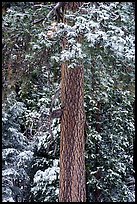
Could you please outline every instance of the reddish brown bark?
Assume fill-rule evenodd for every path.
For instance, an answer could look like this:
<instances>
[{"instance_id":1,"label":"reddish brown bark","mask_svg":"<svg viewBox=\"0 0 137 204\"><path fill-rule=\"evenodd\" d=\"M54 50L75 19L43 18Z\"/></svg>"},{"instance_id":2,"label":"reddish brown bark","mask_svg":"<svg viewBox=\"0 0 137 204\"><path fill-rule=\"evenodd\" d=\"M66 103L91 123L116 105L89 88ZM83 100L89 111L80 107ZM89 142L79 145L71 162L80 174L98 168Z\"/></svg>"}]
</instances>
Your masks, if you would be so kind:
<instances>
[{"instance_id":1,"label":"reddish brown bark","mask_svg":"<svg viewBox=\"0 0 137 204\"><path fill-rule=\"evenodd\" d=\"M74 69L68 69L67 65L63 64L62 67L61 97L62 103L64 107L63 113L61 121L61 127L60 150L60 187L59 202L85 202L86 200L85 164L84 152L85 150L84 126L85 122L84 101L84 93L83 89L84 81L84 74L83 67L78 67Z\"/></svg>"}]
</instances>

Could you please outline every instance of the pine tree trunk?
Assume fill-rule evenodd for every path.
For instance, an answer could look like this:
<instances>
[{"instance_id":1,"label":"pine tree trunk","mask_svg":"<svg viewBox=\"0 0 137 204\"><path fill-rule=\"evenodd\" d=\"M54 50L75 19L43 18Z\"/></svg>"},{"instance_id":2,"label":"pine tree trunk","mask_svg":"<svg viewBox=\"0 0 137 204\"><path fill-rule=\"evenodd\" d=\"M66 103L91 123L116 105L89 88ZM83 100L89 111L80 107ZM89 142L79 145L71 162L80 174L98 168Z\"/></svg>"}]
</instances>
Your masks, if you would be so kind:
<instances>
[{"instance_id":1,"label":"pine tree trunk","mask_svg":"<svg viewBox=\"0 0 137 204\"><path fill-rule=\"evenodd\" d=\"M84 100L84 92L83 88L84 84L84 74L83 67L81 66L74 69L68 69L67 65L63 63L62 68L61 94L61 99L64 106L63 113L61 121L61 127L60 150L60 187L59 202L86 202L86 191L85 170L85 160L84 156L85 146L84 127L85 123Z\"/></svg>"}]
</instances>

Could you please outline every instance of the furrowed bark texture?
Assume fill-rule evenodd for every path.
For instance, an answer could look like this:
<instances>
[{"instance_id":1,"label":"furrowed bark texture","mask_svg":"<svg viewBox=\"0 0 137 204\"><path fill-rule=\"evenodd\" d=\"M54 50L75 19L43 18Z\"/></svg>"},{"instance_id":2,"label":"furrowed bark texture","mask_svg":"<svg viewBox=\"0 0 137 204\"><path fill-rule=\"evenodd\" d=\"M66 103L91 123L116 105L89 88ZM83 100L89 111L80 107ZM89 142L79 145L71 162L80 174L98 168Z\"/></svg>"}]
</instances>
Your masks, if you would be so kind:
<instances>
[{"instance_id":1,"label":"furrowed bark texture","mask_svg":"<svg viewBox=\"0 0 137 204\"><path fill-rule=\"evenodd\" d=\"M84 74L83 67L78 67L74 69L68 69L67 65L63 64L62 67L61 95L62 104L65 105L61 121L61 127L60 150L60 185L59 202L86 202L86 193L85 170L85 160L84 156L85 146L84 127L85 123L84 100L84 89L83 91L84 83Z\"/></svg>"}]
</instances>

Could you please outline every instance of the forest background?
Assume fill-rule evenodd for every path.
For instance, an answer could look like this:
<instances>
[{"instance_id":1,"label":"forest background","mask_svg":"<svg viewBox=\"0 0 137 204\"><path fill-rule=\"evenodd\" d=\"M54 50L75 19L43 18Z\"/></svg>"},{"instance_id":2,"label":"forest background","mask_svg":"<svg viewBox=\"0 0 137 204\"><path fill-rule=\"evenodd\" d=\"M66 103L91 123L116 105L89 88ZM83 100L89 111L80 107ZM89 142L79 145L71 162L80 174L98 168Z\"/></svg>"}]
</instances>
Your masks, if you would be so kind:
<instances>
[{"instance_id":1,"label":"forest background","mask_svg":"<svg viewBox=\"0 0 137 204\"><path fill-rule=\"evenodd\" d=\"M86 174L87 202L135 202L135 169L133 161L135 130L135 50L135 13L134 2L88 2L83 4L76 10L67 9L65 14L65 18L68 23L56 22L54 16L48 20L45 17L54 6L56 2L4 2L2 4L2 196L3 202L58 202L59 190L60 119L56 118L49 120L50 108L57 109L60 107L60 98L57 94L60 86L61 74L61 64L66 60L70 61L69 69L75 69L76 64L80 62L84 64L84 104L86 115L86 150L85 154L86 164ZM69 48L66 52L62 52L61 48L62 38L66 31L69 38ZM76 42L76 37L81 36L80 44ZM55 97L54 104L52 103Z\"/></svg>"}]
</instances>

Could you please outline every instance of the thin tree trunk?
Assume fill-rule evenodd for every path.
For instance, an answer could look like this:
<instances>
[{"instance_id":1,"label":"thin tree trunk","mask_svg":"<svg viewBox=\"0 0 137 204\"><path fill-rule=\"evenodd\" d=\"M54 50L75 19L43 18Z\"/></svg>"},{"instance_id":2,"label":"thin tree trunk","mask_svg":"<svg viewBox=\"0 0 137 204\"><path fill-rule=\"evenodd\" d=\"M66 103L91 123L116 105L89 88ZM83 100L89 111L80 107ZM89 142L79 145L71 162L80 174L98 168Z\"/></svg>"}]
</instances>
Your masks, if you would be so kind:
<instances>
[{"instance_id":1,"label":"thin tree trunk","mask_svg":"<svg viewBox=\"0 0 137 204\"><path fill-rule=\"evenodd\" d=\"M86 202L86 191L85 170L85 161L84 154L85 148L84 127L85 123L84 100L84 92L83 88L84 84L84 74L83 67L81 66L74 69L69 69L65 63L62 66L62 71L61 94L61 99L64 106L63 113L61 121L61 127L60 150L60 187L59 202Z\"/></svg>"},{"instance_id":2,"label":"thin tree trunk","mask_svg":"<svg viewBox=\"0 0 137 204\"><path fill-rule=\"evenodd\" d=\"M100 102L97 102L97 106L98 110L97 108L96 119L96 130L99 134L101 131L101 127L99 123L100 121L101 123L100 112L101 106ZM101 190L96 186L98 185L96 185L94 193L95 195L95 202L101 202L100 198L101 194ZM99 165L99 158L98 158L100 153L99 150L99 145L97 141L95 147L96 156L96 160L95 165L96 163L96 169ZM101 170L98 170L96 174L95 175L95 176L98 181L101 177Z\"/></svg>"}]
</instances>

